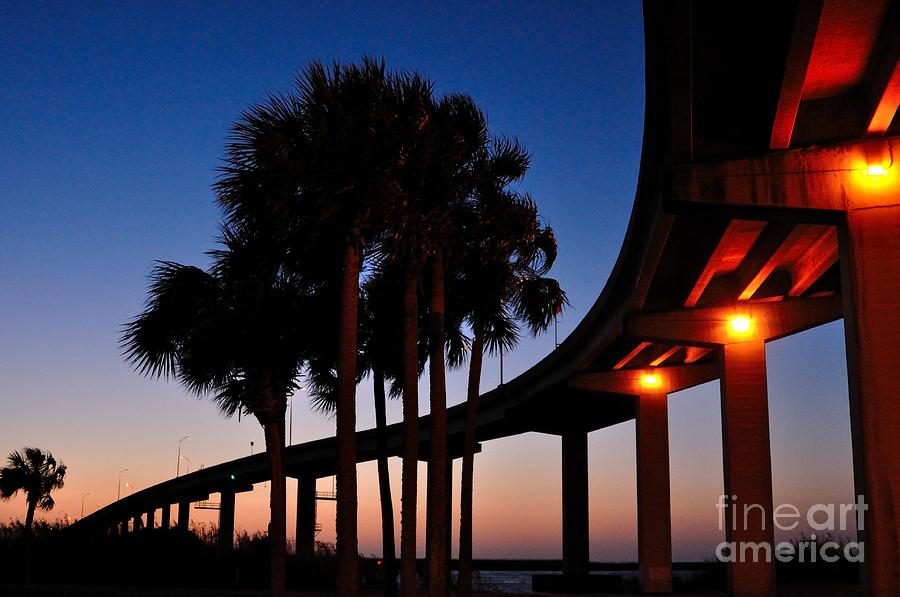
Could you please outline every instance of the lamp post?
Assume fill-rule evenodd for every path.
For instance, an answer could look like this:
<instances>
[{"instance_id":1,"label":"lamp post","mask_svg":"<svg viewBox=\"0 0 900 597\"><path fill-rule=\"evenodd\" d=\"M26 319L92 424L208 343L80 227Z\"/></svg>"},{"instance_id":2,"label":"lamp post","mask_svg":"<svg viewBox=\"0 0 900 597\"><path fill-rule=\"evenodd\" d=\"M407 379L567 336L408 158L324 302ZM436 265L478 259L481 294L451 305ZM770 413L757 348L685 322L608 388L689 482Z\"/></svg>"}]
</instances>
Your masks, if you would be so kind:
<instances>
[{"instance_id":1,"label":"lamp post","mask_svg":"<svg viewBox=\"0 0 900 597\"><path fill-rule=\"evenodd\" d=\"M178 477L180 473L180 463L182 458L181 453L181 446L183 441L190 439L190 436L185 436L178 441L178 454L176 470L176 477Z\"/></svg>"},{"instance_id":2,"label":"lamp post","mask_svg":"<svg viewBox=\"0 0 900 597\"><path fill-rule=\"evenodd\" d=\"M86 497L92 493L88 492L84 494L83 494L82 498L81 507L81 515L80 519L84 517L84 502Z\"/></svg>"},{"instance_id":3,"label":"lamp post","mask_svg":"<svg viewBox=\"0 0 900 597\"><path fill-rule=\"evenodd\" d=\"M121 495L121 478L123 473L128 471L129 469L126 468L119 471L117 487L117 501L120 499Z\"/></svg>"}]
</instances>

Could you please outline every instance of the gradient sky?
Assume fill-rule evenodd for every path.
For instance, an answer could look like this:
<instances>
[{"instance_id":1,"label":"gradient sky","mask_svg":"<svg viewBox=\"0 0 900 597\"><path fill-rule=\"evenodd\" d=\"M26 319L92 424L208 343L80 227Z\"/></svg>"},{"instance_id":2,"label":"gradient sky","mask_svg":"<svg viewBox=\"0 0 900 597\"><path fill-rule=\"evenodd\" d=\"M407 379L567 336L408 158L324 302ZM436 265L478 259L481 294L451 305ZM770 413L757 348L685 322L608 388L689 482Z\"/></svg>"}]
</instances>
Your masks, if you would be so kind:
<instances>
[{"instance_id":1,"label":"gradient sky","mask_svg":"<svg viewBox=\"0 0 900 597\"><path fill-rule=\"evenodd\" d=\"M121 325L140 311L154 259L203 264L219 221L211 190L230 124L268 91L287 91L296 72L311 60L356 60L364 54L384 58L391 69L418 70L435 80L438 92L468 91L488 114L493 133L519 137L534 157L525 185L559 235L560 255L555 271L573 303L558 324L561 338L577 325L603 287L620 248L634 195L641 147L643 104L643 47L640 2L529 3L314 3L4 3L0 10L0 98L0 454L28 445L50 450L70 468L51 518L80 516L83 494L86 513L115 500L118 471L128 468L122 479L139 490L175 475L178 438L193 470L249 454L251 440L262 450L263 436L255 420L223 420L211 404L189 397L174 383L142 379L124 364L116 344ZM769 380L776 504L853 501L843 330L839 322L768 345ZM531 434L487 443L476 461L475 557L560 557L560 442L558 437ZM707 559L718 541L716 500L722 489L721 432L717 383L673 395L670 404L673 535L675 559ZM598 561L636 559L634 424L628 423L590 434L591 556ZM375 465L360 465L360 551L380 552ZM314 413L300 394L293 410L293 443L333 434L333 421ZM237 497L237 527L251 530L264 527L268 515L266 486ZM522 372L553 348L553 333L525 342L505 360L507 377ZM369 384L359 388L359 428L373 425ZM334 540L333 505L324 503L319 511L324 540ZM25 515L23 498L0 504L1 521ZM464 376L455 373L449 380L450 404L464 400ZM483 388L498 383L497 362L486 362ZM294 481L289 481L289 529L293 529ZM399 502L399 461L391 463L396 497ZM400 420L398 403L390 409L390 422ZM214 515L197 511L197 522L214 520Z\"/></svg>"}]
</instances>

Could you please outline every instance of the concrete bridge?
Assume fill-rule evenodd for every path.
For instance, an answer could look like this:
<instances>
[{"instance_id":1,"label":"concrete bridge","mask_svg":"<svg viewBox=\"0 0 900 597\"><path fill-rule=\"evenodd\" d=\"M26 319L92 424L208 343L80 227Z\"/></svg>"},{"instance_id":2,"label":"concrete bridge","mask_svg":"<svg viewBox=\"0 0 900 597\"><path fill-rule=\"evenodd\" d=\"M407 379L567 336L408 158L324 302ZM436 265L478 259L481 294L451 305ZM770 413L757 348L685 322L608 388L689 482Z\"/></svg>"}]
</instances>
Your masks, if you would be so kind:
<instances>
[{"instance_id":1,"label":"concrete bridge","mask_svg":"<svg viewBox=\"0 0 900 597\"><path fill-rule=\"evenodd\" d=\"M774 543L772 516L772 471L768 419L765 342L842 318L846 332L855 487L869 505L860 539L865 542L864 587L872 595L900 595L898 520L900 509L900 399L900 163L900 123L895 116L900 98L900 3L886 1L801 0L796 2L645 1L646 115L640 178L627 234L611 278L589 313L562 345L525 373L481 397L478 426L479 442L534 431L561 436L564 575L575 583L588 574L588 432L636 418L640 579L645 592L666 592L672 589L667 420L667 394L715 379L720 381L725 494L738 496L728 509L761 504L769 524L726 530L726 541ZM170 504L179 504L178 526L187 528L189 503L221 492L220 528L224 542L233 540L234 494L268 479L264 454L194 472L133 494L85 518L79 526L105 529L145 515L149 526L160 508L163 526L170 526ZM299 479L297 544L311 546L315 525L315 478L334 474L335 441L327 439L287 448L287 473ZM773 563L748 561L729 564L729 591L735 595L774 595ZM449 409L450 451L459 457L465 412L463 404ZM376 436L372 430L358 433L359 462L376 458ZM399 424L388 428L389 454L399 456L402 446ZM429 442L428 417L421 419L421 442Z\"/></svg>"}]
</instances>

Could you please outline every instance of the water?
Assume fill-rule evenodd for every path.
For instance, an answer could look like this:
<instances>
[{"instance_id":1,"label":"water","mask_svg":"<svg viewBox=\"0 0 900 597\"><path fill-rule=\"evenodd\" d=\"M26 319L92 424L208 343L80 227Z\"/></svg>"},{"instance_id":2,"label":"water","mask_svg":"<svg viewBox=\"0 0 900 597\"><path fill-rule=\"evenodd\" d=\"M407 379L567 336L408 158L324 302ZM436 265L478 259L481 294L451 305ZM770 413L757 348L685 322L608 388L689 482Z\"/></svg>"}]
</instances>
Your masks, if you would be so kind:
<instances>
[{"instance_id":1,"label":"water","mask_svg":"<svg viewBox=\"0 0 900 597\"><path fill-rule=\"evenodd\" d=\"M512 593L529 593L533 592L532 581L532 575L561 575L561 572L541 571L474 571L473 578L473 589L477 591ZM591 575L612 575L622 577L627 584L636 586L639 580L637 571L629 570L616 570L612 571L592 571ZM677 570L673 572L673 577L679 577L686 580L698 573L696 571L682 570ZM455 582L456 572L452 573Z\"/></svg>"}]
</instances>

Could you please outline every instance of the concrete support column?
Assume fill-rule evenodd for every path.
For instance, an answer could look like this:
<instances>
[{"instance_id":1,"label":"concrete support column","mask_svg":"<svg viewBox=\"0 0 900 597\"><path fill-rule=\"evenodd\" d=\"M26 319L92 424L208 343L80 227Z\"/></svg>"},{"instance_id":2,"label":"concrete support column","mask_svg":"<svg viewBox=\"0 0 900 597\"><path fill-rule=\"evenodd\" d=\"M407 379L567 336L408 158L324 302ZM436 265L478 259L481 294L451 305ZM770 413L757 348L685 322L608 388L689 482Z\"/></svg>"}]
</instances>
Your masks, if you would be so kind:
<instances>
[{"instance_id":1,"label":"concrete support column","mask_svg":"<svg viewBox=\"0 0 900 597\"><path fill-rule=\"evenodd\" d=\"M298 478L298 485L296 531L296 552L302 562L311 562L315 552L316 520L316 477L312 475L304 475Z\"/></svg>"},{"instance_id":2,"label":"concrete support column","mask_svg":"<svg viewBox=\"0 0 900 597\"><path fill-rule=\"evenodd\" d=\"M121 536L127 535L129 531L129 520L127 519L123 521L122 521L119 526L119 531Z\"/></svg>"},{"instance_id":3,"label":"concrete support column","mask_svg":"<svg viewBox=\"0 0 900 597\"><path fill-rule=\"evenodd\" d=\"M133 532L137 532L139 530L143 527L142 514L138 514L133 517L133 524L132 526Z\"/></svg>"},{"instance_id":4,"label":"concrete support column","mask_svg":"<svg viewBox=\"0 0 900 597\"><path fill-rule=\"evenodd\" d=\"M220 494L220 503L218 533L218 541L220 546L229 549L233 548L234 544L235 495L234 491L230 489L223 489Z\"/></svg>"},{"instance_id":5,"label":"concrete support column","mask_svg":"<svg viewBox=\"0 0 900 597\"><path fill-rule=\"evenodd\" d=\"M161 528L166 529L170 528L171 522L171 504L165 502L161 509Z\"/></svg>"},{"instance_id":6,"label":"concrete support column","mask_svg":"<svg viewBox=\"0 0 900 597\"><path fill-rule=\"evenodd\" d=\"M733 543L736 550L734 560L729 567L729 589L733 596L761 597L775 594L774 544L772 478L769 433L765 348L762 339L724 345L722 356L721 395L725 495L724 523L726 531L726 541ZM753 550L741 549L745 544L766 544L770 554L769 561L762 555L754 562Z\"/></svg>"},{"instance_id":7,"label":"concrete support column","mask_svg":"<svg viewBox=\"0 0 900 597\"><path fill-rule=\"evenodd\" d=\"M848 210L846 228L840 231L841 270L854 468L854 482L857 496L862 496L867 506L859 532L859 540L864 542L865 556L862 572L862 581L867 594L882 596L900 595L900 464L900 443L896 440L900 426L900 401L897 396L900 380L900 246L897 239L897 223L900 219L900 205L896 191L893 196L880 199L877 206Z\"/></svg>"},{"instance_id":8,"label":"concrete support column","mask_svg":"<svg viewBox=\"0 0 900 597\"><path fill-rule=\"evenodd\" d=\"M583 431L570 431L562 434L562 480L563 572L565 577L572 579L587 576L589 564L589 507L587 433Z\"/></svg>"},{"instance_id":9,"label":"concrete support column","mask_svg":"<svg viewBox=\"0 0 900 597\"><path fill-rule=\"evenodd\" d=\"M636 442L639 568L642 591L648 593L666 593L672 591L672 556L667 396L664 391L639 395L636 400Z\"/></svg>"},{"instance_id":10,"label":"concrete support column","mask_svg":"<svg viewBox=\"0 0 900 597\"><path fill-rule=\"evenodd\" d=\"M190 512L190 500L183 500L178 502L178 511L177 528L182 531L186 532L189 530Z\"/></svg>"},{"instance_id":11,"label":"concrete support column","mask_svg":"<svg viewBox=\"0 0 900 597\"><path fill-rule=\"evenodd\" d=\"M151 531L155 525L155 509L150 509L146 514L146 528Z\"/></svg>"}]
</instances>

